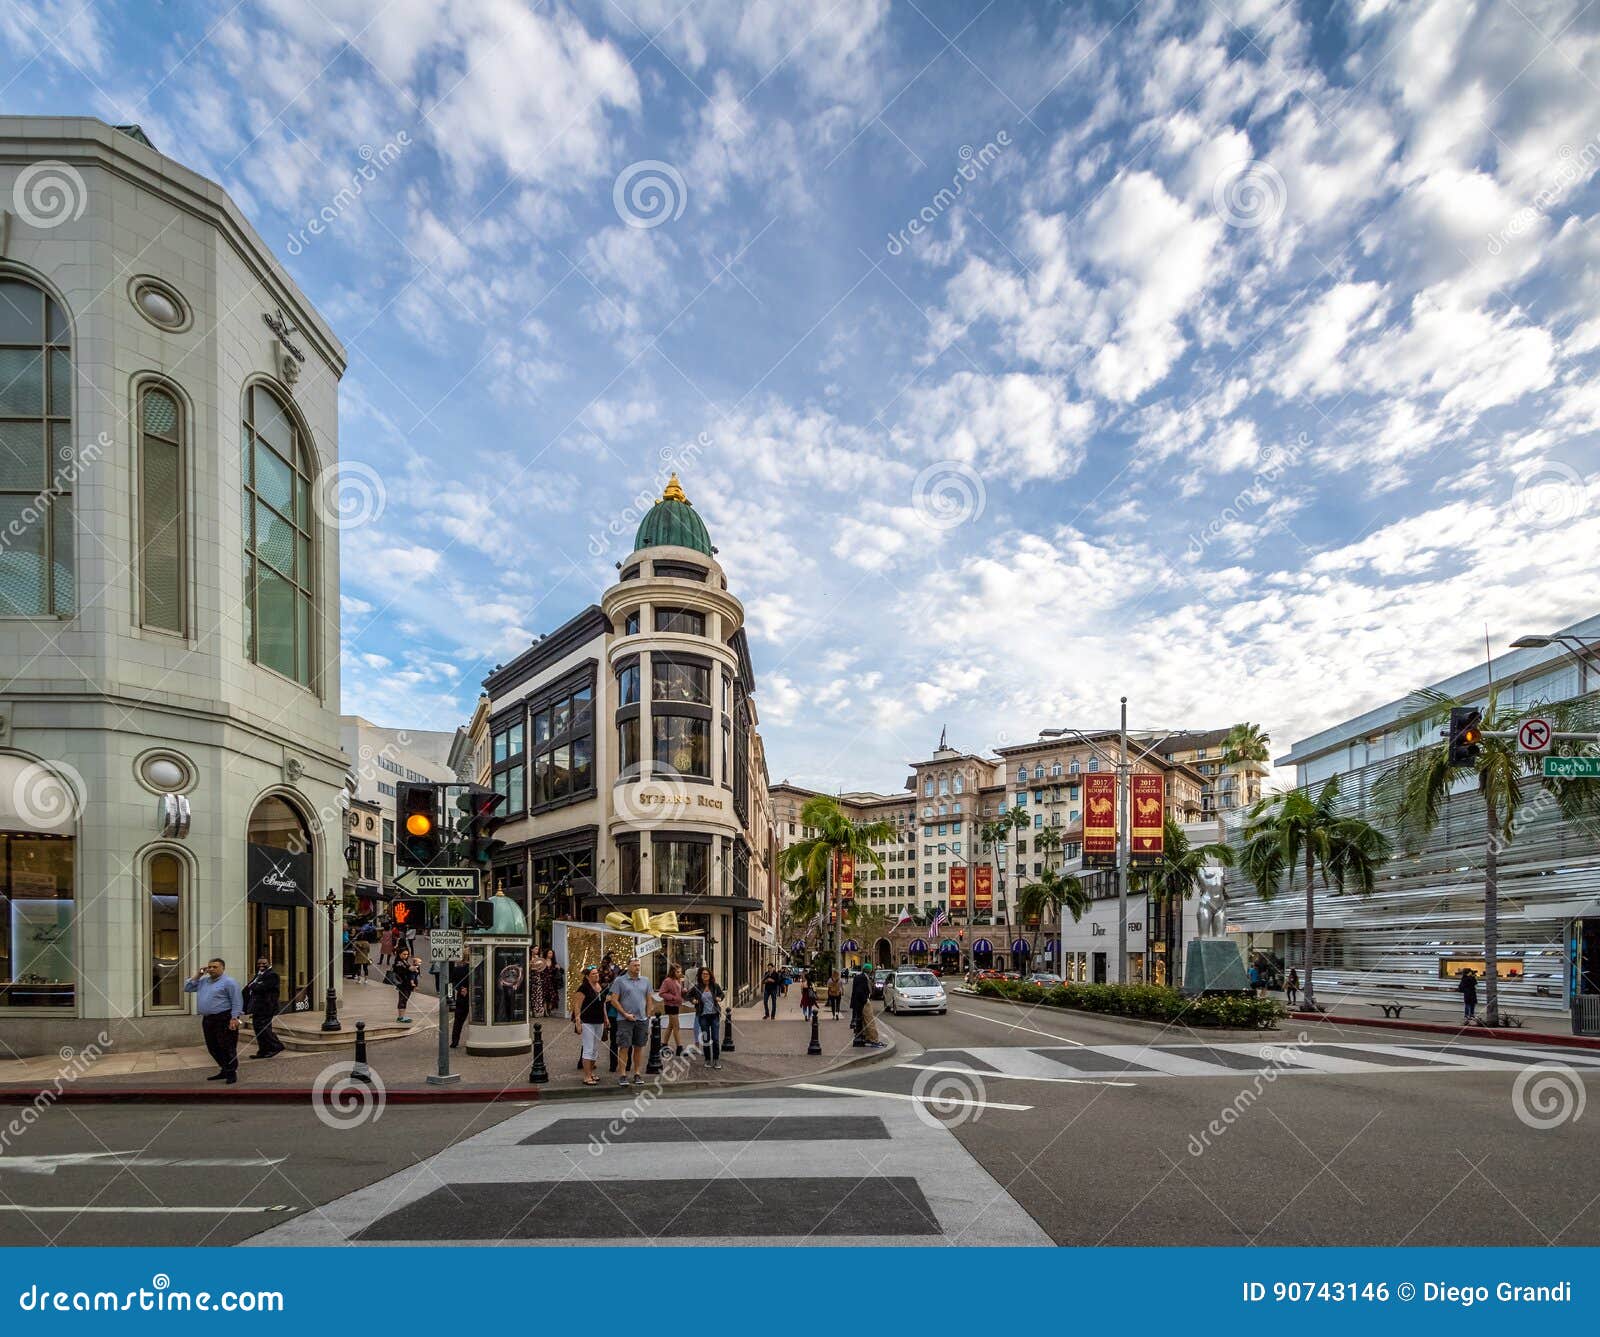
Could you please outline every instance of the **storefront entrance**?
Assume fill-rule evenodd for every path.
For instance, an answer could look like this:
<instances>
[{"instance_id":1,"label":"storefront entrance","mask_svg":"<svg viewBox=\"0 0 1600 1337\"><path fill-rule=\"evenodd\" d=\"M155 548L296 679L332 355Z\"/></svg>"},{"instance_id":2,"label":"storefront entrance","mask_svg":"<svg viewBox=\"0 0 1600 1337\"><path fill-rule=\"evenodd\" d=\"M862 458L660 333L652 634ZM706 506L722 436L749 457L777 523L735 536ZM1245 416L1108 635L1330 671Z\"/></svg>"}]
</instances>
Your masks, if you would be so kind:
<instances>
[{"instance_id":1,"label":"storefront entrance","mask_svg":"<svg viewBox=\"0 0 1600 1337\"><path fill-rule=\"evenodd\" d=\"M247 834L247 898L250 912L249 960L228 965L248 979L256 960L265 955L279 974L283 989L281 1004L284 1010L305 1010L310 1006L313 937L312 926L314 864L309 832L298 812L284 799L273 796L262 801L251 816Z\"/></svg>"}]
</instances>

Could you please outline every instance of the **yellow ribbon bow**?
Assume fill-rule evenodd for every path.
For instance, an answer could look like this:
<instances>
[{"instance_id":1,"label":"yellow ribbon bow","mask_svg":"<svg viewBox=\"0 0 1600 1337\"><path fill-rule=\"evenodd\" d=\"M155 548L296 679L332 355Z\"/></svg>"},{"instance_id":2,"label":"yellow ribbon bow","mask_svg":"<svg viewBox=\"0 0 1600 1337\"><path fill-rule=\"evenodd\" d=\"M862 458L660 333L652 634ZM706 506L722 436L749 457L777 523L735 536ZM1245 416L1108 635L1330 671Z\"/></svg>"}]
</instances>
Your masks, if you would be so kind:
<instances>
[{"instance_id":1,"label":"yellow ribbon bow","mask_svg":"<svg viewBox=\"0 0 1600 1337\"><path fill-rule=\"evenodd\" d=\"M605 923L613 929L648 934L674 934L680 931L675 911L654 915L642 907L627 914L615 910L605 915Z\"/></svg>"}]
</instances>

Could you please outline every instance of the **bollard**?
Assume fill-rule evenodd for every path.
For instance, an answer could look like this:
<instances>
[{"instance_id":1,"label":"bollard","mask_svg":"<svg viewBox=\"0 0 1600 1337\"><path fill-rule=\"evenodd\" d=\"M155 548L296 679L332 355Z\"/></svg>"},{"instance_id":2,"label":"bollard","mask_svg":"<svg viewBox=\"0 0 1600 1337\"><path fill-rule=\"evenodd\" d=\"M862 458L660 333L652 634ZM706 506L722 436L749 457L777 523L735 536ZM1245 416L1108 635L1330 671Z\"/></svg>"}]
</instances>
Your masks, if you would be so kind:
<instances>
[{"instance_id":1,"label":"bollard","mask_svg":"<svg viewBox=\"0 0 1600 1337\"><path fill-rule=\"evenodd\" d=\"M662 1071L660 1016L652 1016L650 1020L650 1040L648 1057L645 1072L649 1075L659 1075Z\"/></svg>"},{"instance_id":2,"label":"bollard","mask_svg":"<svg viewBox=\"0 0 1600 1337\"><path fill-rule=\"evenodd\" d=\"M820 1043L818 1014L816 1009L812 1009L811 1032L809 1044L806 1053L812 1056L821 1055L823 1051Z\"/></svg>"},{"instance_id":3,"label":"bollard","mask_svg":"<svg viewBox=\"0 0 1600 1337\"><path fill-rule=\"evenodd\" d=\"M355 1059L350 1076L350 1080L373 1085L373 1077L367 1061L365 1026L365 1021L356 1021Z\"/></svg>"},{"instance_id":4,"label":"bollard","mask_svg":"<svg viewBox=\"0 0 1600 1337\"><path fill-rule=\"evenodd\" d=\"M529 1080L531 1084L543 1084L548 1082L550 1078L545 1062L542 1032L542 1025L536 1021L533 1026L533 1057Z\"/></svg>"},{"instance_id":5,"label":"bollard","mask_svg":"<svg viewBox=\"0 0 1600 1337\"><path fill-rule=\"evenodd\" d=\"M731 1006L726 1009L725 1022L721 1047L721 1051L725 1053L733 1053L735 1048L733 1035L732 1014L733 1010Z\"/></svg>"}]
</instances>

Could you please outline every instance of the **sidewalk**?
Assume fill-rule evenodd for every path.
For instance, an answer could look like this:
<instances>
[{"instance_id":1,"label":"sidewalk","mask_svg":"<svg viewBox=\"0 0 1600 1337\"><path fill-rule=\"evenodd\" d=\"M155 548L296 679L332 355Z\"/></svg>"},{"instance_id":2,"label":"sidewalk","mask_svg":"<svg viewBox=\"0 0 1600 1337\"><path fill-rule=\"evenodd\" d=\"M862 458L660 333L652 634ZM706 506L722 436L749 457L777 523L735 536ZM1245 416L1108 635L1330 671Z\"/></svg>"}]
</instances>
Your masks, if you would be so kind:
<instances>
[{"instance_id":1,"label":"sidewalk","mask_svg":"<svg viewBox=\"0 0 1600 1337\"><path fill-rule=\"evenodd\" d=\"M319 1090L334 1098L347 1081L348 1067L354 1061L355 1021L394 1023L395 990L386 987L350 984L339 1015L343 1027L328 1049L306 1052L286 1051L270 1060L252 1060L255 1046L247 1024L240 1038L239 1082L233 1086L205 1081L215 1069L204 1047L106 1053L87 1068L56 1055L0 1062L0 1104L32 1099L41 1090L52 1092L51 1103L91 1100L310 1100ZM368 1065L391 1100L521 1100L615 1094L617 1081L608 1071L608 1053L603 1047L597 1067L601 1087L584 1088L578 1068L579 1041L570 1021L559 1017L534 1018L541 1028L548 1084L531 1084L532 1054L501 1057L470 1056L464 1047L450 1052L451 1070L463 1079L446 1087L427 1084L437 1064L437 999L418 993L408 1009L415 1022L398 1038L368 1042ZM811 1025L799 1018L797 990L781 1003L780 1020L762 1020L760 1006L734 1010L732 1050L723 1054L721 1070L713 1070L690 1048L689 1018L682 1017L686 1054L680 1059L663 1052L662 1089L716 1089L816 1075L855 1063L882 1059L894 1052L894 1036L878 1021L888 1049L853 1048L847 1015L835 1023L825 1013L818 1029L823 1054L807 1056ZM322 1042L321 1011L278 1018L277 1030Z\"/></svg>"},{"instance_id":2,"label":"sidewalk","mask_svg":"<svg viewBox=\"0 0 1600 1337\"><path fill-rule=\"evenodd\" d=\"M1566 1013L1514 1012L1523 1025L1496 1028L1466 1024L1459 1009L1448 1010L1408 1005L1399 1018L1387 1017L1374 1001L1370 1007L1365 1000L1346 998L1331 1004L1329 1011L1318 1013L1294 1010L1288 1015L1295 1020L1374 1028L1444 1034L1465 1038L1512 1040L1560 1048L1600 1049L1600 1037L1572 1035L1570 1017Z\"/></svg>"}]
</instances>

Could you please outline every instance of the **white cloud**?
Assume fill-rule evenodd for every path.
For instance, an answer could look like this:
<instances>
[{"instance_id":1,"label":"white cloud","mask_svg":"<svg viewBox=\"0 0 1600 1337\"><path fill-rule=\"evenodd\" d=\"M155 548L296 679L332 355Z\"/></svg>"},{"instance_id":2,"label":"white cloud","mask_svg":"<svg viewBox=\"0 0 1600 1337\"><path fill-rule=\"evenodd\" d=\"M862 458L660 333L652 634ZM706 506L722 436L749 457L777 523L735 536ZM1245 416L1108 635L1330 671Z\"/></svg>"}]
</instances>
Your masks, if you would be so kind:
<instances>
[{"instance_id":1,"label":"white cloud","mask_svg":"<svg viewBox=\"0 0 1600 1337\"><path fill-rule=\"evenodd\" d=\"M899 428L928 458L957 460L977 467L980 472L1024 480L1066 477L1077 470L1084 458L1084 442L1095 415L1088 404L1072 401L1059 379L1013 373L995 378L962 371L938 387L913 389L904 396Z\"/></svg>"}]
</instances>

